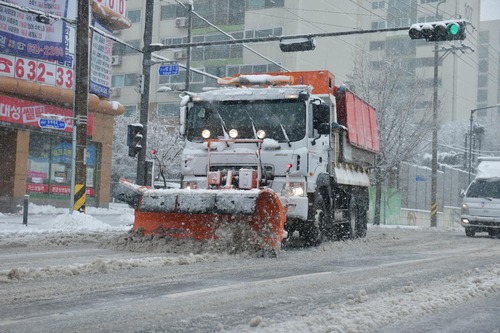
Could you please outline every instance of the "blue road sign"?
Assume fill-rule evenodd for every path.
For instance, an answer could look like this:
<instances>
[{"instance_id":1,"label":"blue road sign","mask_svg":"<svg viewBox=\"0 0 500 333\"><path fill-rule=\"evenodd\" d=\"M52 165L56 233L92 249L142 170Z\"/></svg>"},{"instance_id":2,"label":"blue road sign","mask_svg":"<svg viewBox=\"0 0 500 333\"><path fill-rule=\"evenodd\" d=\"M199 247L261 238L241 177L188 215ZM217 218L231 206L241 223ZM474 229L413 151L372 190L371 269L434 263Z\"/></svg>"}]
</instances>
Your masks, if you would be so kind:
<instances>
[{"instance_id":1,"label":"blue road sign","mask_svg":"<svg viewBox=\"0 0 500 333\"><path fill-rule=\"evenodd\" d=\"M161 65L158 70L158 74L161 76L169 76L178 75L179 73L179 65L177 64L171 64L167 65Z\"/></svg>"},{"instance_id":2,"label":"blue road sign","mask_svg":"<svg viewBox=\"0 0 500 333\"><path fill-rule=\"evenodd\" d=\"M52 119L40 118L38 122L40 127L43 128L53 129L64 130L66 127L66 122L63 120L56 120Z\"/></svg>"},{"instance_id":3,"label":"blue road sign","mask_svg":"<svg viewBox=\"0 0 500 333\"><path fill-rule=\"evenodd\" d=\"M422 182L426 181L426 177L425 176L417 175L416 177L416 181L418 182Z\"/></svg>"}]
</instances>

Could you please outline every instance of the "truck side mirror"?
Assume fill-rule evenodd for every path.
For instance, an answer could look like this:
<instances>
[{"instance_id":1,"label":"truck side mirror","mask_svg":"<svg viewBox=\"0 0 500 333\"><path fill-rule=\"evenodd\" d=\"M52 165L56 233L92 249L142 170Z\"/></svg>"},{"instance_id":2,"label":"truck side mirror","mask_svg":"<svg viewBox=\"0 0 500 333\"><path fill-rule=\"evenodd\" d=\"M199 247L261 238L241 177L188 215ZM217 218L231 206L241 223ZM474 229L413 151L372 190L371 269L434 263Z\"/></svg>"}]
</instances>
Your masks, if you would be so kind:
<instances>
[{"instance_id":1,"label":"truck side mirror","mask_svg":"<svg viewBox=\"0 0 500 333\"><path fill-rule=\"evenodd\" d=\"M181 107L180 108L180 121L179 134L182 136L184 136L186 131L186 122L187 106L183 106Z\"/></svg>"},{"instance_id":2,"label":"truck side mirror","mask_svg":"<svg viewBox=\"0 0 500 333\"><path fill-rule=\"evenodd\" d=\"M315 129L319 129L320 124L325 123L329 123L330 115L330 108L328 105L324 104L313 104L313 126Z\"/></svg>"}]
</instances>

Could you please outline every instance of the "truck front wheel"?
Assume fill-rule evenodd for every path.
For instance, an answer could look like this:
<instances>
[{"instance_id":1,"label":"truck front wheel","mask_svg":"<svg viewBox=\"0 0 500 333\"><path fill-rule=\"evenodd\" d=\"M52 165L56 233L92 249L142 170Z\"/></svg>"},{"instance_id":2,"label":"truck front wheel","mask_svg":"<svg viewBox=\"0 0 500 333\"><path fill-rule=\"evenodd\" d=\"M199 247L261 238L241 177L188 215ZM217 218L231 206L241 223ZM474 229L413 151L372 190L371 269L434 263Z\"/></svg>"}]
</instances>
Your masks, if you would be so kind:
<instances>
[{"instance_id":1,"label":"truck front wheel","mask_svg":"<svg viewBox=\"0 0 500 333\"><path fill-rule=\"evenodd\" d=\"M465 229L465 233L467 237L474 237L475 235L475 231L474 229L470 227L466 227Z\"/></svg>"},{"instance_id":2,"label":"truck front wheel","mask_svg":"<svg viewBox=\"0 0 500 333\"><path fill-rule=\"evenodd\" d=\"M317 246L321 244L323 237L322 230L327 223L328 216L326 206L322 196L319 194L314 195L314 201L312 210L310 211L308 219L301 231L302 236L305 241L306 245L311 246Z\"/></svg>"}]
</instances>

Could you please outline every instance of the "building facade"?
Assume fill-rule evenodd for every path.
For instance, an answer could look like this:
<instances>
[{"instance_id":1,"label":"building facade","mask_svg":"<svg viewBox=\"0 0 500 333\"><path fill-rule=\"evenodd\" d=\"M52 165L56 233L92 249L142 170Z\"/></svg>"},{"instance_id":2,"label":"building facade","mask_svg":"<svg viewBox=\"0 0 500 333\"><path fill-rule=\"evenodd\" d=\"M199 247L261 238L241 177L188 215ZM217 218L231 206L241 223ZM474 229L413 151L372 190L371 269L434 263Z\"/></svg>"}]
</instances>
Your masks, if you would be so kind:
<instances>
[{"instance_id":1,"label":"building facade","mask_svg":"<svg viewBox=\"0 0 500 333\"><path fill-rule=\"evenodd\" d=\"M236 39L270 36L288 36L302 34L403 27L416 23L462 18L472 23L467 30L467 39L463 42L445 42L439 44L440 61L438 65L439 81L439 118L443 122L465 118L476 104L477 54L479 35L473 28L479 26L479 0L440 1L436 0L397 0L385 1L351 0L325 2L294 0L269 1L262 0L231 1L227 0L194 0L192 42L205 42L223 40L229 38L205 22L210 22ZM282 53L276 42L206 46L191 48L191 66L219 77L232 76L238 73L257 73L280 70L284 71L328 69L335 74L337 83L348 82L353 73L355 59L363 56L373 62L384 61L391 56L404 57L408 62L408 72L429 81L429 87L422 96L417 112L432 112L434 53L434 43L421 40L410 40L406 31L317 38L315 51L306 52ZM125 106L127 115L133 115L137 110L140 95L134 92L137 76L141 71L141 56L138 52L118 45L114 51L117 60L115 66L114 85L117 97ZM187 8L175 3L155 2L155 13L147 18L154 21L153 42L168 45L187 43ZM151 109L164 116L176 114L178 97L176 93L156 94L157 87L167 86L176 92L185 89L185 70L176 76L161 76L157 74L158 65L153 65L151 71ZM134 25L119 37L138 48L142 47L144 14L143 0L128 0L128 15ZM185 65L187 53L186 49L174 48L154 53ZM196 91L202 87L214 85L214 80L193 72L190 81L190 90ZM206 21L199 19L197 15L203 17Z\"/></svg>"},{"instance_id":2,"label":"building facade","mask_svg":"<svg viewBox=\"0 0 500 333\"><path fill-rule=\"evenodd\" d=\"M0 6L2 21L0 28L0 153L2 157L0 179L0 212L18 212L27 194L31 202L70 208L70 198L73 172L80 169L86 177L86 206L108 207L110 199L110 190L114 117L124 113L124 108L118 103L110 100L108 91L111 83L111 63L112 41L101 34L88 32L90 38L88 80L77 76L75 65L75 55L82 50L76 50L76 2L57 0L42 2L20 0L3 2ZM126 29L131 23L123 16L125 9L123 1L91 0L89 4L92 22L97 28L111 30ZM74 106L79 104L74 95L78 80L89 83L88 99L82 117L75 117ZM87 132L79 146L85 148L84 161L76 161L73 146L73 135L77 120ZM74 164L83 164L82 169L73 168Z\"/></svg>"}]
</instances>

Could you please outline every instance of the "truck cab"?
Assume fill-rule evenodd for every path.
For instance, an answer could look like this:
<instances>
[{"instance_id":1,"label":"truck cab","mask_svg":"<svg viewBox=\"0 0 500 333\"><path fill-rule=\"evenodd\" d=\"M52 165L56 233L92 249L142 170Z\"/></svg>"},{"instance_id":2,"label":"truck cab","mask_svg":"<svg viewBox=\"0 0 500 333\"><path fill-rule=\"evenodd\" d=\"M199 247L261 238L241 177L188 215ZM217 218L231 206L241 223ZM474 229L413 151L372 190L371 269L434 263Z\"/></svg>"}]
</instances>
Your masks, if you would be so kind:
<instances>
[{"instance_id":1,"label":"truck cab","mask_svg":"<svg viewBox=\"0 0 500 333\"><path fill-rule=\"evenodd\" d=\"M461 223L465 230L466 235L469 237L475 236L476 232L486 232L491 236L498 236L500 233L500 158L480 158L476 176L463 194L463 199L461 211Z\"/></svg>"}]
</instances>

